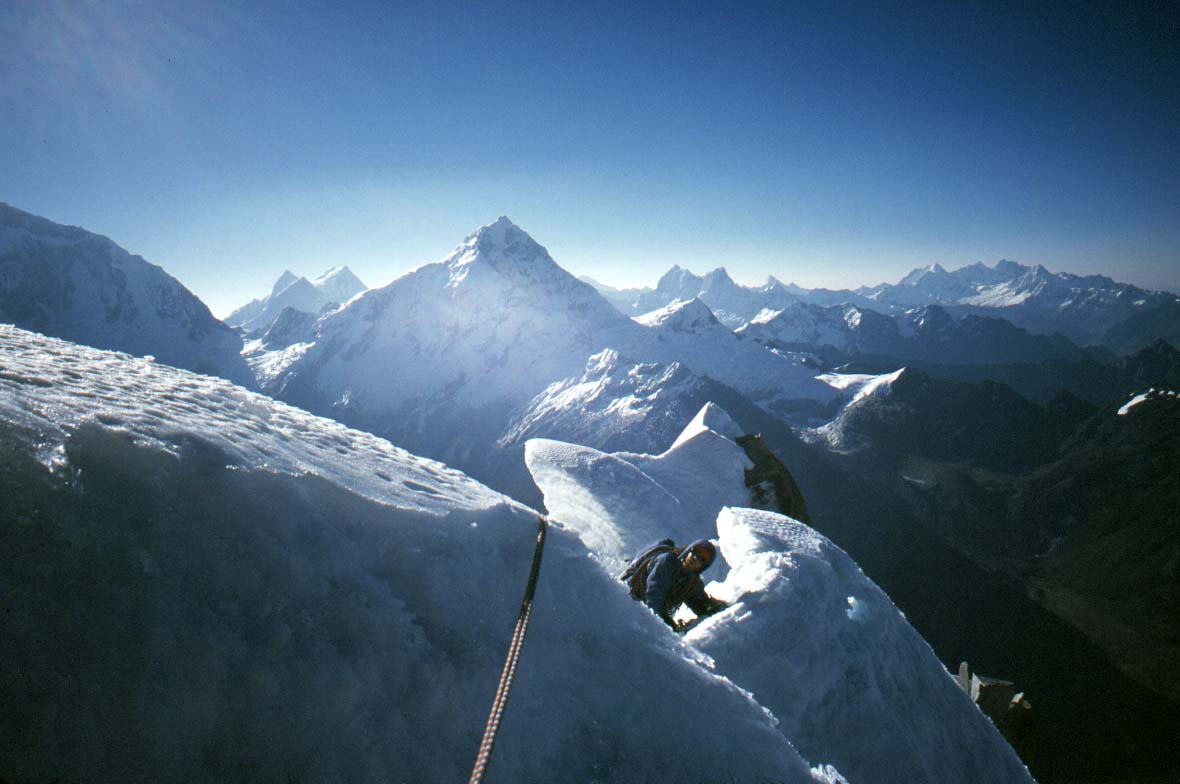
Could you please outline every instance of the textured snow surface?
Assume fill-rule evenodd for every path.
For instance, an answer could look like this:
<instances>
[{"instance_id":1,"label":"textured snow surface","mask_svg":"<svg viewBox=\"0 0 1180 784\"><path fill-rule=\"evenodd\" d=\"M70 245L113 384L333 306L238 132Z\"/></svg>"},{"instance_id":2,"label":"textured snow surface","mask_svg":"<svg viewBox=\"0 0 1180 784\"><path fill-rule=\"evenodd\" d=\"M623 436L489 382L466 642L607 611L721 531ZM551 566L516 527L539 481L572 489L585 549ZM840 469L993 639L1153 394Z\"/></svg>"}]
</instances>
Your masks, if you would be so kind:
<instances>
[{"instance_id":1,"label":"textured snow surface","mask_svg":"<svg viewBox=\"0 0 1180 784\"><path fill-rule=\"evenodd\" d=\"M703 621L686 635L685 641L704 656L714 671L745 690L775 715L781 730L811 761L831 764L854 782L1028 782L1032 779L1009 746L957 685L924 641L885 595L842 550L806 525L774 513L738 508L749 501L743 474L749 464L739 447L721 434L694 422L689 435L662 456L605 453L555 441L529 441L526 459L551 513L580 535L607 573L617 574L626 558L643 546L667 535L680 543L707 536L719 542L721 560L706 573L709 593L733 603L727 610ZM702 420L722 422L717 412L702 411Z\"/></svg>"},{"instance_id":2,"label":"textured snow surface","mask_svg":"<svg viewBox=\"0 0 1180 784\"><path fill-rule=\"evenodd\" d=\"M750 692L780 720L782 730L807 758L831 763L854 782L1007 782L1032 781L1022 762L944 668L926 641L913 629L889 599L841 549L803 523L770 512L726 508L717 519L719 545L732 567L727 579L709 590L734 605L691 631L686 640L713 660L716 670Z\"/></svg>"},{"instance_id":3,"label":"textured snow surface","mask_svg":"<svg viewBox=\"0 0 1180 784\"><path fill-rule=\"evenodd\" d=\"M253 393L218 378L196 375L147 360L85 347L0 324L0 418L36 434L39 458L49 466L60 459L69 434L90 423L124 433L129 439L177 455L195 437L217 450L230 467L295 475L318 475L367 498L407 509L439 514L454 509L482 509L506 502L505 498L443 464L413 456L384 440Z\"/></svg>"},{"instance_id":4,"label":"textured snow surface","mask_svg":"<svg viewBox=\"0 0 1180 784\"><path fill-rule=\"evenodd\" d=\"M0 329L0 593L4 608L0 638L0 773L7 781L267 781L409 782L462 780L470 771L514 623L537 532L534 513L436 463L409 455L385 442L220 382L115 353L89 349L8 327ZM551 527L525 654L490 768L489 780L518 782L749 781L842 781L832 768L810 769L765 710L641 607L597 564L573 530Z\"/></svg>"}]
</instances>

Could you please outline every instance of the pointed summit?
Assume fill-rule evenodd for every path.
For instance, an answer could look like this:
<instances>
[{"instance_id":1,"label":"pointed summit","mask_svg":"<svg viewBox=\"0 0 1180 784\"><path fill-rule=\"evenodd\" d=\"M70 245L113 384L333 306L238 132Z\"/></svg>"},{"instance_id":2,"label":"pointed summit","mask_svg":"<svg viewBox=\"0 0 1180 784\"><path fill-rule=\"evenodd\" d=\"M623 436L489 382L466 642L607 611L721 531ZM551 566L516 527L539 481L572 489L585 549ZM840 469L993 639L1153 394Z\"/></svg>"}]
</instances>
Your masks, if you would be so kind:
<instances>
[{"instance_id":1,"label":"pointed summit","mask_svg":"<svg viewBox=\"0 0 1180 784\"><path fill-rule=\"evenodd\" d=\"M702 279L688 270L677 265L673 265L659 280L656 287L656 291L669 293L675 295L681 295L686 294L690 297L699 292L699 285ZM690 294L688 289L692 289Z\"/></svg>"},{"instance_id":2,"label":"pointed summit","mask_svg":"<svg viewBox=\"0 0 1180 784\"><path fill-rule=\"evenodd\" d=\"M699 297L688 300L676 300L665 307L636 318L637 322L645 326L673 330L679 332L695 332L703 328L718 327L724 329L708 306Z\"/></svg>"},{"instance_id":3,"label":"pointed summit","mask_svg":"<svg viewBox=\"0 0 1180 784\"><path fill-rule=\"evenodd\" d=\"M717 267L706 274L703 279L702 292L714 291L732 288L736 288L737 284L732 279L724 267Z\"/></svg>"},{"instance_id":4,"label":"pointed summit","mask_svg":"<svg viewBox=\"0 0 1180 784\"><path fill-rule=\"evenodd\" d=\"M996 272L1000 273L1006 277L1012 278L1017 277L1027 272L1030 268L1011 260L1004 259L997 262L994 268Z\"/></svg>"},{"instance_id":5,"label":"pointed summit","mask_svg":"<svg viewBox=\"0 0 1180 784\"><path fill-rule=\"evenodd\" d=\"M297 278L290 270L284 270L272 288L270 296L275 296L281 292L297 280Z\"/></svg>"},{"instance_id":6,"label":"pointed summit","mask_svg":"<svg viewBox=\"0 0 1180 784\"><path fill-rule=\"evenodd\" d=\"M367 286L346 266L341 267L332 267L312 280L312 285L319 290L330 302L345 303L357 294L367 290Z\"/></svg>"},{"instance_id":7,"label":"pointed summit","mask_svg":"<svg viewBox=\"0 0 1180 784\"><path fill-rule=\"evenodd\" d=\"M710 400L705 403L693 419L684 429L677 438L668 451L673 450L704 432L711 431L731 440L735 440L743 434L742 429L725 410Z\"/></svg>"},{"instance_id":8,"label":"pointed summit","mask_svg":"<svg viewBox=\"0 0 1180 784\"><path fill-rule=\"evenodd\" d=\"M461 282L473 266L485 266L511 277L522 276L530 278L550 276L561 270L545 249L506 216L502 216L494 222L483 226L469 236L441 262L452 269L452 285Z\"/></svg>"},{"instance_id":9,"label":"pointed summit","mask_svg":"<svg viewBox=\"0 0 1180 784\"><path fill-rule=\"evenodd\" d=\"M948 273L940 264L935 263L922 268L917 268L913 270L908 274L899 282L898 286L915 286L931 276L943 276Z\"/></svg>"},{"instance_id":10,"label":"pointed summit","mask_svg":"<svg viewBox=\"0 0 1180 784\"><path fill-rule=\"evenodd\" d=\"M506 216L502 215L493 222L478 229L474 236L478 237L481 242L491 246L505 246L514 239L513 234L527 235Z\"/></svg>"}]
</instances>

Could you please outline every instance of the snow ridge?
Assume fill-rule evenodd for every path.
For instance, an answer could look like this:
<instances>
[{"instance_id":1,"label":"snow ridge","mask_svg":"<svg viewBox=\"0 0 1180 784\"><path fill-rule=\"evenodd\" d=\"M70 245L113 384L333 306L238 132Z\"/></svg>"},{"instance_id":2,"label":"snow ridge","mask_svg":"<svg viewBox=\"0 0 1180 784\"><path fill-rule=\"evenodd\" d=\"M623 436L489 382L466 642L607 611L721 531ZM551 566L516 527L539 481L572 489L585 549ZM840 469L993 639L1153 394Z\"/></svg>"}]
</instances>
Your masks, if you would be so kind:
<instances>
[{"instance_id":1,"label":"snow ridge","mask_svg":"<svg viewBox=\"0 0 1180 784\"><path fill-rule=\"evenodd\" d=\"M707 537L718 541L720 557L707 575L709 593L730 602L730 608L699 623L683 638L715 672L741 688L772 712L781 730L810 760L829 763L856 782L1031 782L1030 775L989 720L982 715L884 593L838 547L806 525L776 513L749 509L744 474L751 465L740 447L710 425L732 432L732 420L714 406L706 406L671 448L661 455L608 454L577 445L534 439L526 444L526 460L551 514L577 533L608 574L617 574L628 556L665 535L680 543Z\"/></svg>"}]
</instances>

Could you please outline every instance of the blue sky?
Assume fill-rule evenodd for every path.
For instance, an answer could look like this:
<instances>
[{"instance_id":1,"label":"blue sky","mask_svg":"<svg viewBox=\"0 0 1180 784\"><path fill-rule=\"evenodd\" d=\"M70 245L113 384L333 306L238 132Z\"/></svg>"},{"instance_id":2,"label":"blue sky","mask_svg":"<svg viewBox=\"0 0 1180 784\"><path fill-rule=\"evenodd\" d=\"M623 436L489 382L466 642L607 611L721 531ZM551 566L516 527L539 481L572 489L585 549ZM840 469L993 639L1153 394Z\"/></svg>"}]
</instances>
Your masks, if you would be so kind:
<instances>
[{"instance_id":1,"label":"blue sky","mask_svg":"<svg viewBox=\"0 0 1180 784\"><path fill-rule=\"evenodd\" d=\"M1180 12L1175 5L987 4L936 9L917 4L607 4L549 5L449 3L252 3L22 2L0 3L0 202L101 233L170 271L220 314L265 291L284 268L306 275L346 263L372 286L441 257L476 227L507 213L569 270L618 285L651 285L674 262L701 272L721 264L741 283L762 282L768 274L807 286L843 287L897 280L914 266L1008 259L1079 273L1098 272L1145 286L1180 290L1180 157L1171 149L1180 135Z\"/></svg>"}]
</instances>

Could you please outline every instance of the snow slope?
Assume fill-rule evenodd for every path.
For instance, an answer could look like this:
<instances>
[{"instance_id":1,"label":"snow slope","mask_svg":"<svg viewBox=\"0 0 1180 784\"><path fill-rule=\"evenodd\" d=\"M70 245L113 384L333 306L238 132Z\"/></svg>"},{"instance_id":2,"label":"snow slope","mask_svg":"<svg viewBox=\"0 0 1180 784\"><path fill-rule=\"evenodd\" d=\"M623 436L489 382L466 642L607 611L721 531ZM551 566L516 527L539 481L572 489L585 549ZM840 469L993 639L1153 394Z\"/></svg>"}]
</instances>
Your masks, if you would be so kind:
<instances>
[{"instance_id":1,"label":"snow slope","mask_svg":"<svg viewBox=\"0 0 1180 784\"><path fill-rule=\"evenodd\" d=\"M709 592L732 603L730 608L698 625L686 635L686 642L705 655L715 671L748 691L774 714L782 729L807 757L832 763L854 782L1031 782L1026 769L989 720L982 715L884 593L836 545L803 524L774 513L741 508L749 498L742 478L747 461L740 448L710 425L731 431L731 423L717 411L705 410L673 447L660 456L611 454L551 441L529 441L526 451L529 467L543 492L548 510L578 532L608 573L616 573L625 559L645 544L667 535L682 543L705 535L717 539L724 564L705 576L725 578L708 586Z\"/></svg>"},{"instance_id":2,"label":"snow slope","mask_svg":"<svg viewBox=\"0 0 1180 784\"><path fill-rule=\"evenodd\" d=\"M591 355L581 376L553 382L534 398L523 412L514 419L498 442L502 446L524 442L531 437L560 432L563 439L602 448L606 445L625 445L607 448L641 448L652 443L665 443L676 436L694 412L685 408L686 402L698 398L709 384L681 364L639 363L621 356L613 348Z\"/></svg>"},{"instance_id":3,"label":"snow slope","mask_svg":"<svg viewBox=\"0 0 1180 784\"><path fill-rule=\"evenodd\" d=\"M0 637L0 775L7 781L415 782L460 780L470 771L516 615L537 529L533 513L443 465L414 456L383 441L214 379L0 325L0 598L4 607ZM597 565L573 530L551 528L527 645L488 777L498 781L840 781L832 768L811 770L764 709L630 599Z\"/></svg>"},{"instance_id":4,"label":"snow slope","mask_svg":"<svg viewBox=\"0 0 1180 784\"><path fill-rule=\"evenodd\" d=\"M637 322L650 330L655 346L647 351L666 363L680 357L698 371L734 388L770 410L785 410L802 400L826 403L833 398L830 388L815 379L815 371L792 358L769 350L757 341L735 333L720 323L700 298L687 301L678 300L661 309L636 318Z\"/></svg>"},{"instance_id":5,"label":"snow slope","mask_svg":"<svg viewBox=\"0 0 1180 784\"><path fill-rule=\"evenodd\" d=\"M252 375L240 355L242 346L240 336L216 319L198 298L160 268L124 250L109 239L72 226L63 226L0 203L0 321L98 347L155 356L159 361L202 373L219 375L243 383L251 383Z\"/></svg>"}]
</instances>

